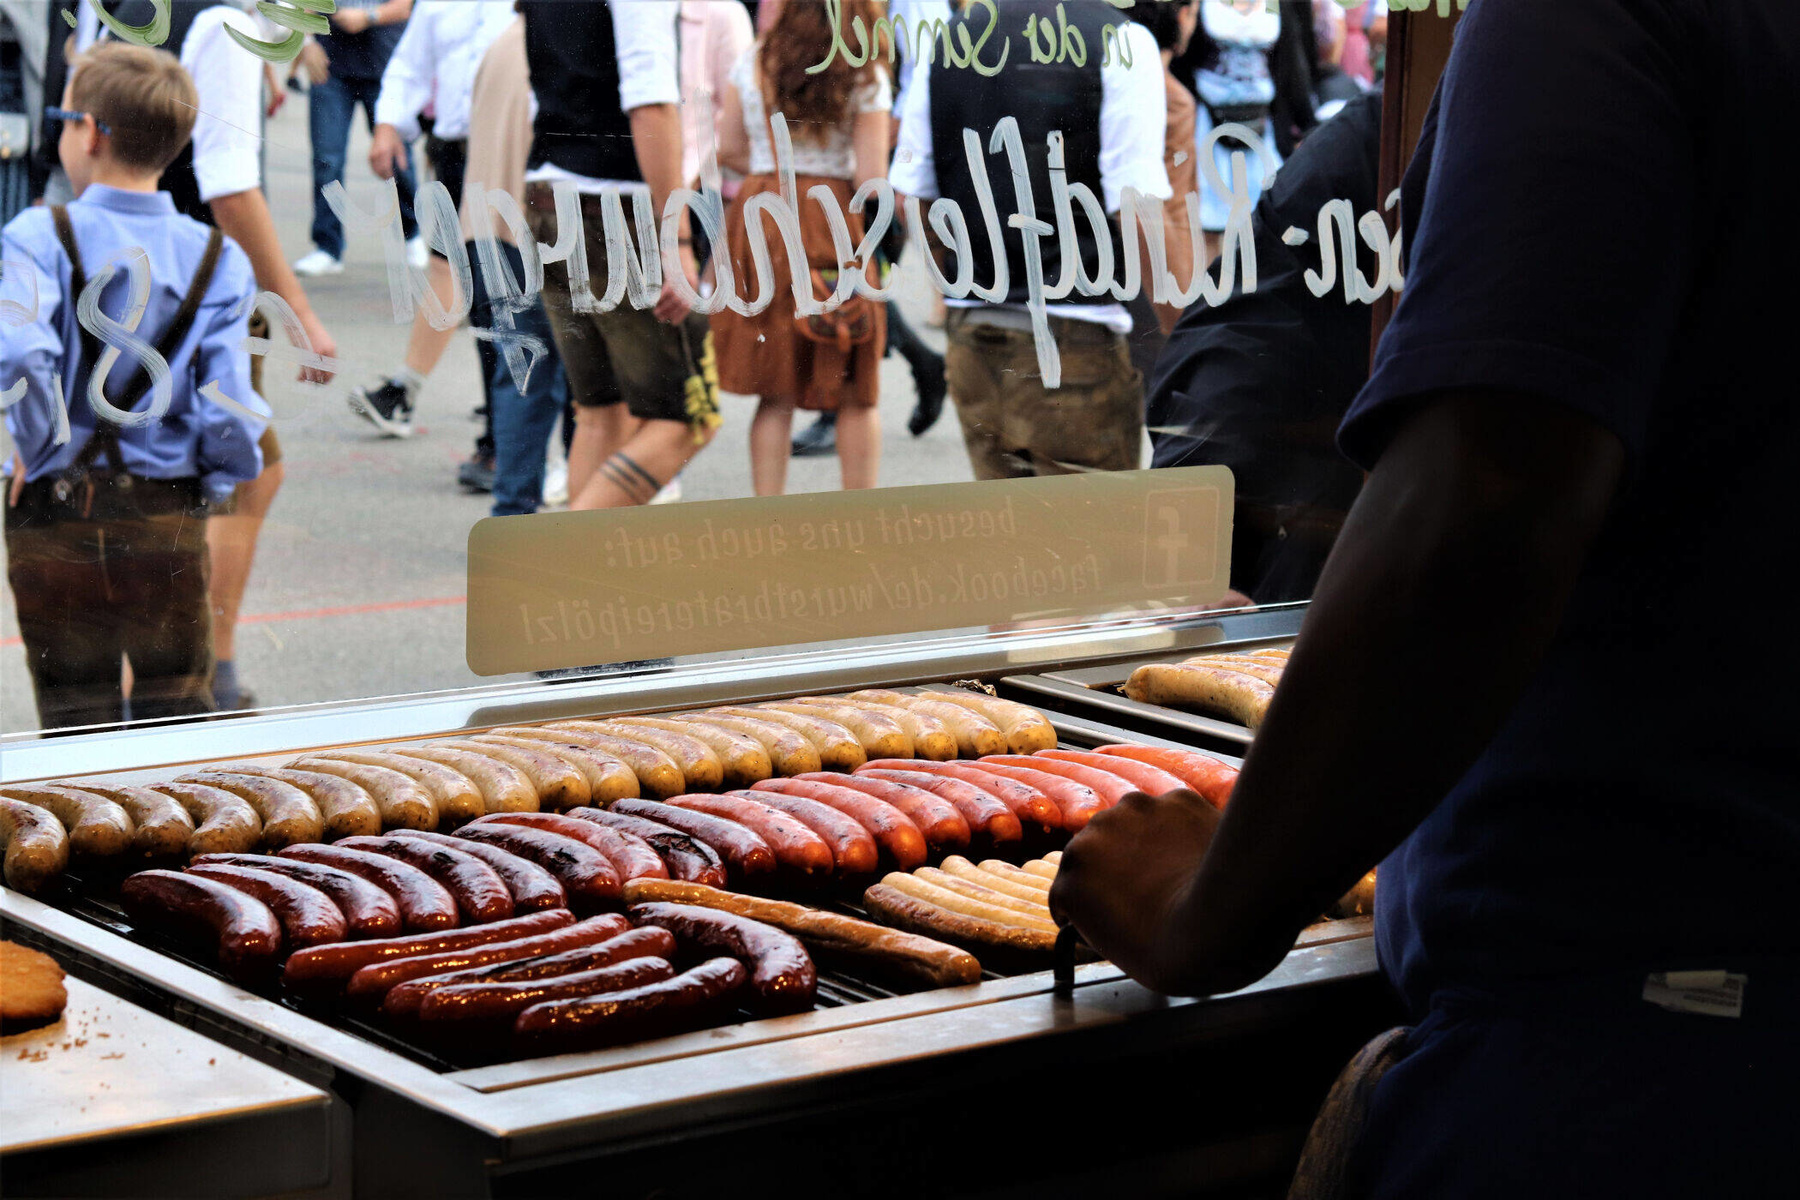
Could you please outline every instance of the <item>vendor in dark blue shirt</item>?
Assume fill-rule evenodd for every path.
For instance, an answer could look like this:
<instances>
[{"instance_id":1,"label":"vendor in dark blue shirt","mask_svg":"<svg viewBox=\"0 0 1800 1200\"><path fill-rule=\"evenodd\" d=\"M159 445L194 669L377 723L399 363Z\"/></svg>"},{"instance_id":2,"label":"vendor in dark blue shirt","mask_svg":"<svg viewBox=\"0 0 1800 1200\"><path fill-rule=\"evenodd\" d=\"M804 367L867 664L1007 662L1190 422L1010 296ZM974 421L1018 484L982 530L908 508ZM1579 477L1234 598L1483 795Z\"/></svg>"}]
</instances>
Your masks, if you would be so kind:
<instances>
[{"instance_id":1,"label":"vendor in dark blue shirt","mask_svg":"<svg viewBox=\"0 0 1800 1200\"><path fill-rule=\"evenodd\" d=\"M1405 184L1407 288L1339 442L1370 474L1326 568L1285 678L1223 817L1188 793L1126 800L1071 841L1051 901L1098 949L1142 981L1170 993L1209 994L1245 986L1279 962L1298 930L1379 859L1378 949L1414 1015L1400 1058L1375 1087L1349 1194L1385 1197L1791 1196L1793 1130L1800 1121L1800 947L1788 909L1800 874L1800 646L1790 634L1793 478L1800 465L1800 407L1794 400L1797 159L1787 147L1800 81L1800 5L1741 0L1473 0Z\"/></svg>"}]
</instances>

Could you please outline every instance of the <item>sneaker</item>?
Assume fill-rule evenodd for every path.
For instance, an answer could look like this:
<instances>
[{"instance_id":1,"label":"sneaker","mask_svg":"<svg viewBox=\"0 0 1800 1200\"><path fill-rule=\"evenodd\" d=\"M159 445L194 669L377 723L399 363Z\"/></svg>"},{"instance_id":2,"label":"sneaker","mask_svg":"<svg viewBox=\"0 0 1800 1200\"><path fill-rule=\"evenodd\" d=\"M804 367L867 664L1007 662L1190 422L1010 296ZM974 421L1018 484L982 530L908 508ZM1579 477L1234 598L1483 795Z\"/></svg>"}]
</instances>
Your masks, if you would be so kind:
<instances>
[{"instance_id":1,"label":"sneaker","mask_svg":"<svg viewBox=\"0 0 1800 1200\"><path fill-rule=\"evenodd\" d=\"M668 484L658 491L649 503L653 505L671 503L680 501L682 497L682 488L679 474Z\"/></svg>"},{"instance_id":2,"label":"sneaker","mask_svg":"<svg viewBox=\"0 0 1800 1200\"><path fill-rule=\"evenodd\" d=\"M492 493L495 477L495 461L493 457L477 455L457 465L457 482L466 490L483 493Z\"/></svg>"},{"instance_id":3,"label":"sneaker","mask_svg":"<svg viewBox=\"0 0 1800 1200\"><path fill-rule=\"evenodd\" d=\"M795 435L791 444L791 453L796 457L825 456L835 453L835 413L821 413L814 423Z\"/></svg>"},{"instance_id":4,"label":"sneaker","mask_svg":"<svg viewBox=\"0 0 1800 1200\"><path fill-rule=\"evenodd\" d=\"M429 251L422 237L416 236L406 242L407 260L410 266L420 269L427 268L429 260Z\"/></svg>"},{"instance_id":5,"label":"sneaker","mask_svg":"<svg viewBox=\"0 0 1800 1200\"><path fill-rule=\"evenodd\" d=\"M304 277L317 277L342 273L344 268L340 259L320 249L315 249L294 263L293 269L297 275Z\"/></svg>"},{"instance_id":6,"label":"sneaker","mask_svg":"<svg viewBox=\"0 0 1800 1200\"><path fill-rule=\"evenodd\" d=\"M388 379L376 388L352 390L348 398L351 409L371 422L385 438L408 438L413 431L414 398L406 387Z\"/></svg>"},{"instance_id":7,"label":"sneaker","mask_svg":"<svg viewBox=\"0 0 1800 1200\"><path fill-rule=\"evenodd\" d=\"M566 505L569 499L567 463L559 459L552 461L547 465L543 490L542 503L545 508L552 508Z\"/></svg>"}]
</instances>

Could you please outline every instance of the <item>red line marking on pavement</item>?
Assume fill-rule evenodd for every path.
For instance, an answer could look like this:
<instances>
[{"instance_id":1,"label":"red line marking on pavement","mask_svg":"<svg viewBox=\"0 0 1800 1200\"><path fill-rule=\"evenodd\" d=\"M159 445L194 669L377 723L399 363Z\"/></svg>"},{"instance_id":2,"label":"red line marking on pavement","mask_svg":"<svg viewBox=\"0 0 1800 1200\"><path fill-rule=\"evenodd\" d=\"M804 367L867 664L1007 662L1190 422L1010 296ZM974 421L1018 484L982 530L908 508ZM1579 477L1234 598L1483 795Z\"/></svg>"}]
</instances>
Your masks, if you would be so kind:
<instances>
[{"instance_id":1,"label":"red line marking on pavement","mask_svg":"<svg viewBox=\"0 0 1800 1200\"><path fill-rule=\"evenodd\" d=\"M460 605L466 603L466 596L449 596L356 605L334 606L271 613L240 615L239 625L344 616ZM0 647L10 647L22 644L22 638L14 636L0 639Z\"/></svg>"}]
</instances>

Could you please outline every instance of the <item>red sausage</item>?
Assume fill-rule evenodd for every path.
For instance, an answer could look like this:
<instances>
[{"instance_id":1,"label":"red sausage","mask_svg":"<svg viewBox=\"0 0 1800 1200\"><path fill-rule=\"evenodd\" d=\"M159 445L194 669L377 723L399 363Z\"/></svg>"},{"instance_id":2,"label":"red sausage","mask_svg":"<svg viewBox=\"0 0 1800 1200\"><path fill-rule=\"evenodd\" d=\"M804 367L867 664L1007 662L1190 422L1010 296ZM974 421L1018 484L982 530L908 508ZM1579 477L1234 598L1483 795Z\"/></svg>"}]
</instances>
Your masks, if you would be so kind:
<instances>
[{"instance_id":1,"label":"red sausage","mask_svg":"<svg viewBox=\"0 0 1800 1200\"><path fill-rule=\"evenodd\" d=\"M610 827L573 818L563 814L535 813L496 813L477 819L476 824L509 824L538 829L585 842L607 858L622 881L640 878L669 879L669 874L665 864L652 847L642 839Z\"/></svg>"},{"instance_id":2,"label":"red sausage","mask_svg":"<svg viewBox=\"0 0 1800 1200\"><path fill-rule=\"evenodd\" d=\"M509 1025L519 1012L531 1005L553 1000L584 997L629 989L672 978L676 974L672 964L660 957L642 957L586 971L530 980L454 984L436 989L422 1000L417 1015L423 1021L491 1021L505 1018Z\"/></svg>"},{"instance_id":3,"label":"red sausage","mask_svg":"<svg viewBox=\"0 0 1800 1200\"><path fill-rule=\"evenodd\" d=\"M782 869L801 876L829 874L833 867L833 855L827 843L803 823L766 805L738 796L688 794L671 798L667 802L670 806L733 821L751 829L771 847Z\"/></svg>"},{"instance_id":4,"label":"red sausage","mask_svg":"<svg viewBox=\"0 0 1800 1200\"><path fill-rule=\"evenodd\" d=\"M727 878L722 858L712 847L692 836L660 822L598 808L585 807L568 810L565 815L633 834L651 846L666 864L671 879L724 888Z\"/></svg>"},{"instance_id":5,"label":"red sausage","mask_svg":"<svg viewBox=\"0 0 1800 1200\"><path fill-rule=\"evenodd\" d=\"M1094 752L1072 750L1052 749L1037 752L1032 758L1060 760L1105 772L1126 779L1134 790L1155 796L1178 790L1188 790L1188 784L1165 770L1145 762Z\"/></svg>"},{"instance_id":6,"label":"red sausage","mask_svg":"<svg viewBox=\"0 0 1800 1200\"><path fill-rule=\"evenodd\" d=\"M554 875L534 862L496 846L428 831L396 830L391 836L452 848L474 856L494 870L510 891L516 915L568 906L567 894Z\"/></svg>"},{"instance_id":7,"label":"red sausage","mask_svg":"<svg viewBox=\"0 0 1800 1200\"><path fill-rule=\"evenodd\" d=\"M458 830L457 837L496 846L527 859L548 870L557 877L573 905L591 908L613 907L622 895L620 881L609 860L587 843L541 830L513 825L476 825L472 823Z\"/></svg>"},{"instance_id":8,"label":"red sausage","mask_svg":"<svg viewBox=\"0 0 1800 1200\"><path fill-rule=\"evenodd\" d=\"M1071 761L1034 755L995 755L979 761L982 766L1004 766L1036 770L1063 777L1090 788L1108 808L1138 789L1136 784L1121 774Z\"/></svg>"},{"instance_id":9,"label":"red sausage","mask_svg":"<svg viewBox=\"0 0 1800 1200\"><path fill-rule=\"evenodd\" d=\"M814 773L797 776L800 780L844 787L867 794L896 808L919 828L931 849L960 850L968 847L971 837L971 826L953 805L928 791L906 784L869 776Z\"/></svg>"},{"instance_id":10,"label":"red sausage","mask_svg":"<svg viewBox=\"0 0 1800 1200\"><path fill-rule=\"evenodd\" d=\"M514 1033L566 1049L593 1048L699 1028L728 1012L747 979L746 969L734 958L715 958L671 979L623 991L582 998L538 1003L524 1010L515 1021Z\"/></svg>"},{"instance_id":11,"label":"red sausage","mask_svg":"<svg viewBox=\"0 0 1800 1200\"><path fill-rule=\"evenodd\" d=\"M362 877L334 867L271 856L251 854L210 854L194 857L192 865L234 865L269 871L308 884L329 896L344 915L348 936L352 938L386 938L402 933L401 914L393 896L384 889Z\"/></svg>"},{"instance_id":12,"label":"red sausage","mask_svg":"<svg viewBox=\"0 0 1800 1200\"><path fill-rule=\"evenodd\" d=\"M778 865L773 849L754 831L736 822L654 801L621 799L613 803L607 811L658 821L703 842L717 852L735 875L744 879L774 872Z\"/></svg>"},{"instance_id":13,"label":"red sausage","mask_svg":"<svg viewBox=\"0 0 1800 1200\"><path fill-rule=\"evenodd\" d=\"M919 771L874 769L863 767L854 775L907 784L932 793L952 804L968 823L974 835L986 838L989 843L996 845L1020 840L1024 832L1020 820L1005 803L990 791L961 779Z\"/></svg>"},{"instance_id":14,"label":"red sausage","mask_svg":"<svg viewBox=\"0 0 1800 1200\"><path fill-rule=\"evenodd\" d=\"M1130 744L1116 744L1098 747L1098 752L1107 756L1129 759L1154 765L1179 778L1190 788L1217 807L1223 808L1227 804L1238 775L1238 768L1204 753L1171 748L1141 746Z\"/></svg>"},{"instance_id":15,"label":"red sausage","mask_svg":"<svg viewBox=\"0 0 1800 1200\"><path fill-rule=\"evenodd\" d=\"M340 847L361 850L395 859L424 871L450 891L465 922L475 924L507 919L515 915L512 896L501 877L482 860L459 848L435 845L398 837L357 836L343 839L333 844Z\"/></svg>"},{"instance_id":16,"label":"red sausage","mask_svg":"<svg viewBox=\"0 0 1800 1200\"><path fill-rule=\"evenodd\" d=\"M637 957L674 958L677 943L668 931L653 927L640 927L595 945L419 978L396 985L383 997L382 1012L397 1018L416 1017L422 1000L435 989L453 984L531 980L590 970Z\"/></svg>"},{"instance_id":17,"label":"red sausage","mask_svg":"<svg viewBox=\"0 0 1800 1200\"><path fill-rule=\"evenodd\" d=\"M1062 828L1073 833L1085 826L1091 816L1114 803L1087 785L1050 770L1021 766L1006 762L983 759L974 764L982 771L1026 783L1051 799L1062 813ZM1028 762L1034 761L1026 756L995 756L995 759L1019 757ZM1046 760L1042 765L1049 768L1054 763ZM1111 777L1122 785L1126 781ZM1073 764L1061 764L1067 768Z\"/></svg>"},{"instance_id":18,"label":"red sausage","mask_svg":"<svg viewBox=\"0 0 1800 1200\"><path fill-rule=\"evenodd\" d=\"M761 791L738 791L729 794L751 800L798 820L827 842L832 852L835 868L840 875L855 876L875 872L879 862L878 847L873 837L855 819L836 809L816 801L765 790Z\"/></svg>"},{"instance_id":19,"label":"red sausage","mask_svg":"<svg viewBox=\"0 0 1800 1200\"><path fill-rule=\"evenodd\" d=\"M366 965L404 957L430 954L510 940L559 929L575 921L568 909L557 909L514 918L510 920L439 933L370 940L309 948L290 955L283 976L287 984L300 986L337 983L349 978Z\"/></svg>"},{"instance_id":20,"label":"red sausage","mask_svg":"<svg viewBox=\"0 0 1800 1200\"><path fill-rule=\"evenodd\" d=\"M346 991L351 997L383 996L393 986L409 980L492 963L510 961L596 944L618 936L631 926L617 914L606 914L557 929L514 939L394 959L364 966L351 975Z\"/></svg>"},{"instance_id":21,"label":"red sausage","mask_svg":"<svg viewBox=\"0 0 1800 1200\"><path fill-rule=\"evenodd\" d=\"M347 924L343 913L326 893L294 878L255 868L222 864L199 864L188 867L188 873L230 885L266 904L276 915L281 924L286 945L291 949L344 941L347 933Z\"/></svg>"},{"instance_id":22,"label":"red sausage","mask_svg":"<svg viewBox=\"0 0 1800 1200\"><path fill-rule=\"evenodd\" d=\"M816 995L816 969L805 947L791 934L761 922L721 910L673 903L656 902L631 906L629 914L635 923L663 928L675 935L678 944L736 958L749 969L753 1011L765 1016L810 1011Z\"/></svg>"},{"instance_id":23,"label":"red sausage","mask_svg":"<svg viewBox=\"0 0 1800 1200\"><path fill-rule=\"evenodd\" d=\"M179 934L205 933L214 939L220 964L232 974L248 974L273 964L281 949L282 934L277 918L268 905L238 889L218 881L157 868L137 873L125 880L120 893L125 907L135 920Z\"/></svg>"},{"instance_id":24,"label":"red sausage","mask_svg":"<svg viewBox=\"0 0 1800 1200\"><path fill-rule=\"evenodd\" d=\"M887 759L873 761L860 770L875 769L913 771L961 780L979 787L997 797L1020 819L1021 823L1047 831L1062 829L1062 814L1055 801L1037 789L1017 780L982 771L972 762L940 762L912 759Z\"/></svg>"},{"instance_id":25,"label":"red sausage","mask_svg":"<svg viewBox=\"0 0 1800 1200\"><path fill-rule=\"evenodd\" d=\"M927 856L927 842L919 828L898 809L863 792L841 786L796 778L766 780L756 784L754 790L775 792L799 797L827 805L853 818L874 836L878 844L899 870L909 871L923 864Z\"/></svg>"},{"instance_id":26,"label":"red sausage","mask_svg":"<svg viewBox=\"0 0 1800 1200\"><path fill-rule=\"evenodd\" d=\"M441 884L419 869L386 857L361 851L313 844L288 846L279 852L281 857L339 867L379 885L393 895L399 906L405 928L416 931L431 931L452 928L459 924L455 899Z\"/></svg>"}]
</instances>

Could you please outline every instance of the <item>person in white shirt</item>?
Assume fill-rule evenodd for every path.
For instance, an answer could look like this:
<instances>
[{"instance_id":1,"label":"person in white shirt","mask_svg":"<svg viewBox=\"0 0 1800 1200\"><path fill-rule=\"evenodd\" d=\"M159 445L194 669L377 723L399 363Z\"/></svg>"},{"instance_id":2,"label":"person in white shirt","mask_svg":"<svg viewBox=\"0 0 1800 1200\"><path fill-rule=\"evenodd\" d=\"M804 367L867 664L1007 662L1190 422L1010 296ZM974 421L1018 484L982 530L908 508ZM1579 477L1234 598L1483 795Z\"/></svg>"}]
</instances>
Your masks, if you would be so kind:
<instances>
[{"instance_id":1,"label":"person in white shirt","mask_svg":"<svg viewBox=\"0 0 1800 1200\"><path fill-rule=\"evenodd\" d=\"M1008 19L1021 25L1032 15L1047 28L1059 28L1059 14L1082 33L1089 52L1081 65L1069 58L1041 64L1017 46L994 76L917 61L902 111L900 143L888 178L903 196L956 201L969 225L975 291L948 299L946 364L950 391L977 479L1136 468L1141 464L1143 380L1130 361L1125 339L1133 324L1123 305L1108 295L1071 295L1048 305L1042 333L1035 333L1026 272L1027 238L1004 224L1018 205L1006 151L982 157L1002 228L1003 256L997 257L984 229L977 187L965 155L963 134L972 129L984 151L1001 120L1014 117L1030 168L1032 215L1054 230L1058 224L1043 147L1054 134L1061 141L1069 182L1087 185L1110 215L1118 213L1128 188L1159 203L1172 195L1163 157L1166 113L1162 60L1154 36L1103 0L1021 0L1007 6ZM1118 228L1110 221L1107 229L1080 234L1074 247L1088 273L1097 269L1100 236L1119 244ZM1039 240L1044 280L1053 285L1062 275L1060 239L1053 235ZM1159 304L1157 314L1166 332L1179 313ZM975 36L986 16L964 9L956 23L976 21ZM1149 251L1140 236L1141 278L1149 278ZM1046 378L1046 361L1061 368L1058 380ZM1115 276L1124 265L1115 252Z\"/></svg>"}]
</instances>

